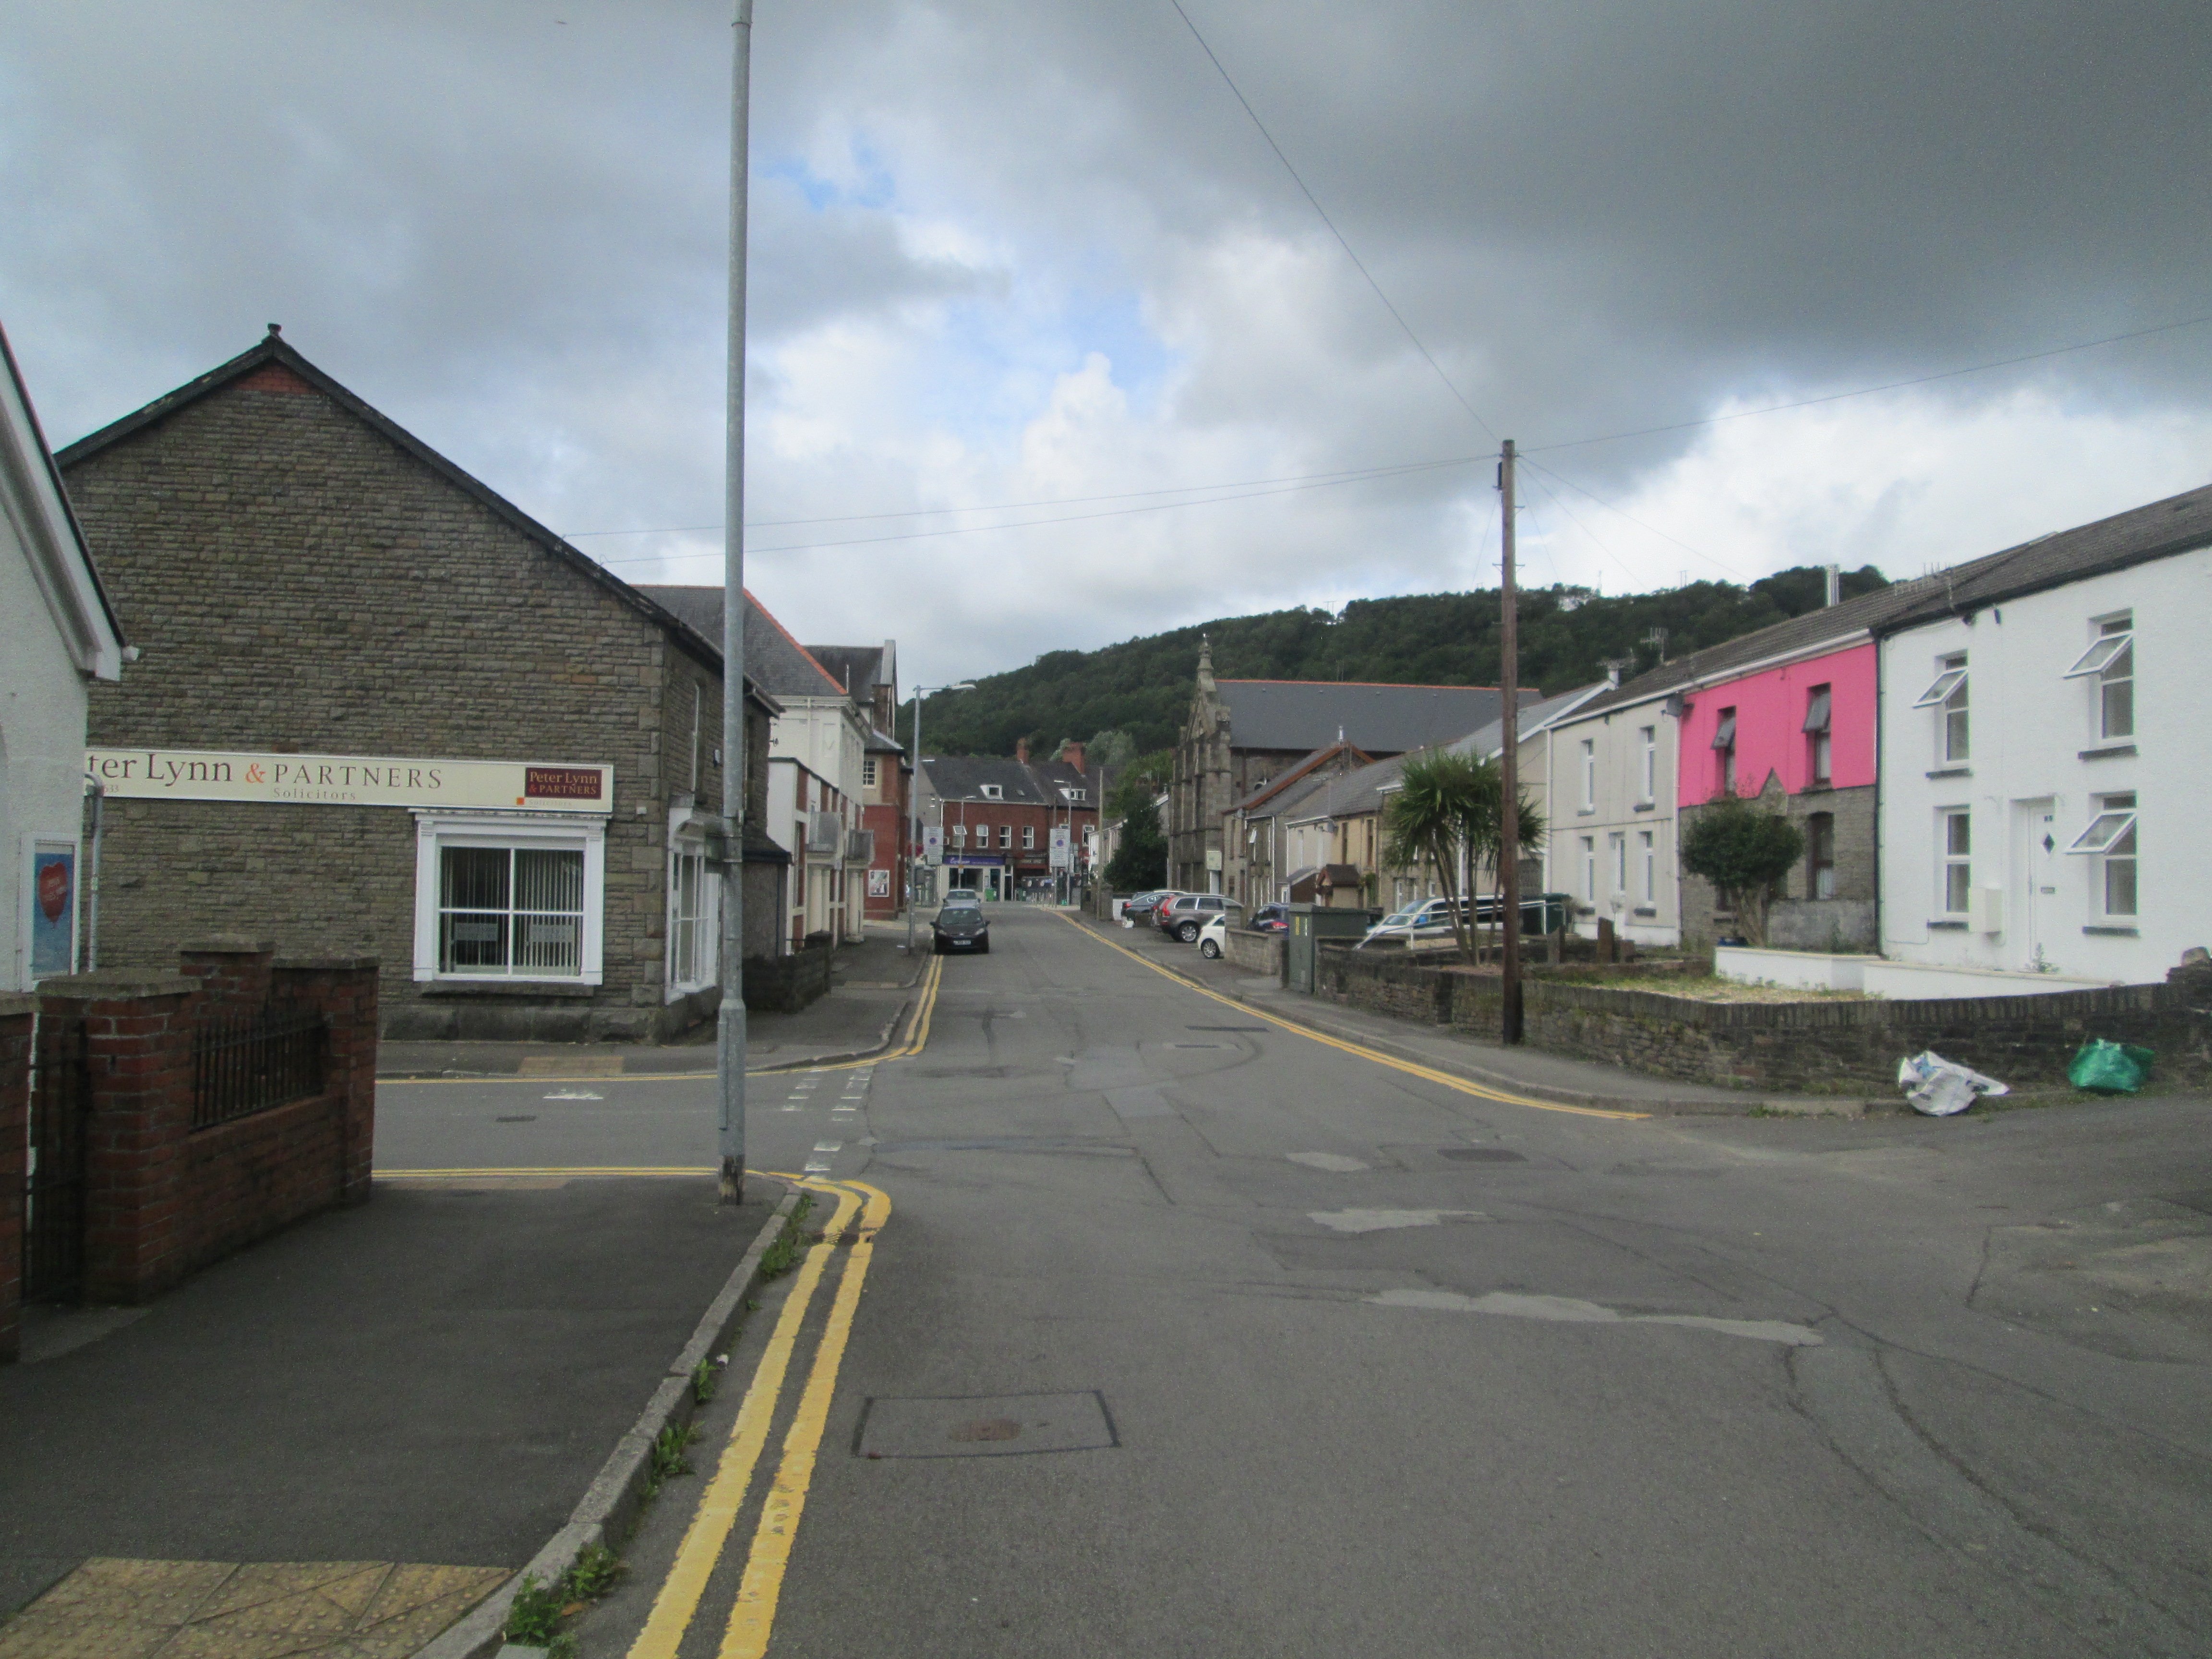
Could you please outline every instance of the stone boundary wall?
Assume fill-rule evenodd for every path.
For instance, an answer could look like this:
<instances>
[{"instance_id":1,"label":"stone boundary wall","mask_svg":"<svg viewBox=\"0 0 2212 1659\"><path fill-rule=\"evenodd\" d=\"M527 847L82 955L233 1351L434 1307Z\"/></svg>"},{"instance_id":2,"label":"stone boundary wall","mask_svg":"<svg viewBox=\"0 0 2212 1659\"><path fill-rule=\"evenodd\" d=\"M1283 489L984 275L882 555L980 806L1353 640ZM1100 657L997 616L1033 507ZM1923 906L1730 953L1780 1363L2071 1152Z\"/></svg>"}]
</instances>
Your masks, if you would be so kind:
<instances>
[{"instance_id":1,"label":"stone boundary wall","mask_svg":"<svg viewBox=\"0 0 2212 1659\"><path fill-rule=\"evenodd\" d=\"M795 1014L830 991L836 946L827 934L811 935L800 949L775 958L754 957L744 960L742 974L744 1003L749 1010Z\"/></svg>"},{"instance_id":2,"label":"stone boundary wall","mask_svg":"<svg viewBox=\"0 0 2212 1659\"><path fill-rule=\"evenodd\" d=\"M311 1214L369 1196L373 1164L378 966L372 958L280 961L257 941L200 940L182 955L187 972L170 976L119 970L44 980L35 1000L39 1018L85 1021L89 1091L86 1177L84 1296L88 1302L140 1304L173 1287L196 1269ZM316 1009L328 1019L325 1081L321 1094L204 1129L193 1130L193 1037L203 1020L255 1010L269 1000ZM0 1001L0 1131L17 1151L13 1165L0 1154L0 1179L18 1207L0 1212L20 1221L21 1124L27 1113L15 1103L29 1059L14 1029L30 1021L7 1010ZM0 1218L0 1333L15 1328L21 1276L9 1277L8 1231Z\"/></svg>"},{"instance_id":3,"label":"stone boundary wall","mask_svg":"<svg viewBox=\"0 0 2212 1659\"><path fill-rule=\"evenodd\" d=\"M1549 1052L1702 1085L1814 1095L1893 1090L1899 1060L1928 1048L2017 1087L2063 1087L2068 1064L2091 1036L2148 1046L2159 1053L2158 1075L2194 1080L2212 1078L2212 969L2200 965L2173 969L2165 983L2036 995L1933 1000L1724 1004L1563 980L1559 969L1531 969L1523 989L1524 1042ZM1498 1040L1501 981L1497 973L1324 949L1316 972L1319 994L1345 1005ZM1575 979L1586 981L1592 969L1575 968ZM1650 973L1650 963L1615 971Z\"/></svg>"},{"instance_id":4,"label":"stone boundary wall","mask_svg":"<svg viewBox=\"0 0 2212 1659\"><path fill-rule=\"evenodd\" d=\"M1285 975L1285 938L1284 934L1229 927L1225 932L1224 957L1231 965L1249 973L1273 978L1279 982Z\"/></svg>"}]
</instances>

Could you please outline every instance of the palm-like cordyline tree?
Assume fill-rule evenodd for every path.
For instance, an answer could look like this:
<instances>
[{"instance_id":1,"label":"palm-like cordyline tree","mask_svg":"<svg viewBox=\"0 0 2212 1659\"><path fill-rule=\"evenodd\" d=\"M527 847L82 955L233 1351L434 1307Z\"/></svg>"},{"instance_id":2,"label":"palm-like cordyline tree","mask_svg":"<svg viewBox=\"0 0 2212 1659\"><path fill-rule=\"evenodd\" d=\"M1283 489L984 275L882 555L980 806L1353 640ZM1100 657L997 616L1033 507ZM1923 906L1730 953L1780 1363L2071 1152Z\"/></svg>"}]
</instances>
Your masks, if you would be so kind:
<instances>
[{"instance_id":1,"label":"palm-like cordyline tree","mask_svg":"<svg viewBox=\"0 0 2212 1659\"><path fill-rule=\"evenodd\" d=\"M1433 749L1412 757L1401 772L1401 787L1392 794L1384 813L1385 860L1401 869L1427 864L1448 905L1455 941L1463 961L1474 960L1468 905L1459 887L1462 853L1471 871L1540 845L1546 830L1541 815L1524 799L1519 802L1514 847L1508 854L1502 774L1497 764L1467 753Z\"/></svg>"}]
</instances>

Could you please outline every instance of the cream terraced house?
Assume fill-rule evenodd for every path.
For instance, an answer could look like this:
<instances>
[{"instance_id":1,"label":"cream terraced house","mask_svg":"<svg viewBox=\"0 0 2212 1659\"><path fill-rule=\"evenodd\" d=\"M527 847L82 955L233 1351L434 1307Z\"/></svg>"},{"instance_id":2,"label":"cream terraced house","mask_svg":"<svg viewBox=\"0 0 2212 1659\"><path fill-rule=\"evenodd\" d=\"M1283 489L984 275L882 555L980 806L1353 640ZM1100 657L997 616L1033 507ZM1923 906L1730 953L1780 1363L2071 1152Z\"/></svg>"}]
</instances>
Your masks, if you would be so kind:
<instances>
[{"instance_id":1,"label":"cream terraced house","mask_svg":"<svg viewBox=\"0 0 2212 1659\"><path fill-rule=\"evenodd\" d=\"M1544 797L1548 819L1543 877L1544 890L1569 895L1575 932L1594 937L1601 918L1612 920L1618 936L1650 945L1673 945L1680 940L1680 923L1676 835L1677 701L1670 686L1644 691L1632 683L1605 692L1548 727L1544 766Z\"/></svg>"}]
</instances>

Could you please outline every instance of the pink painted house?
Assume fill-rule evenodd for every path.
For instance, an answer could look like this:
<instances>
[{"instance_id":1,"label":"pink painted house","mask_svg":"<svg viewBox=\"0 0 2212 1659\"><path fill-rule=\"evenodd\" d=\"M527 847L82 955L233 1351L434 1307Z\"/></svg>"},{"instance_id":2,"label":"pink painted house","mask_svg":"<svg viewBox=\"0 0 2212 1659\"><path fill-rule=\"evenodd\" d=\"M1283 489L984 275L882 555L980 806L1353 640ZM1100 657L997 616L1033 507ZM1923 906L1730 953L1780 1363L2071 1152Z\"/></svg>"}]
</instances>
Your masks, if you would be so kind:
<instances>
[{"instance_id":1,"label":"pink painted house","mask_svg":"<svg viewBox=\"0 0 2212 1659\"><path fill-rule=\"evenodd\" d=\"M1877 651L1863 618L1855 629L1844 613L1876 605L1885 596L1876 593L1784 626L1826 620L1840 630L1777 661L1698 677L1684 690L1677 770L1678 814L1685 828L1700 808L1725 793L1765 800L1798 825L1806 840L1805 859L1769 917L1770 943L1803 948L1872 950L1875 942L1874 842ZM1681 877L1685 939L1732 936L1734 916L1721 911L1708 884L1686 873Z\"/></svg>"}]
</instances>

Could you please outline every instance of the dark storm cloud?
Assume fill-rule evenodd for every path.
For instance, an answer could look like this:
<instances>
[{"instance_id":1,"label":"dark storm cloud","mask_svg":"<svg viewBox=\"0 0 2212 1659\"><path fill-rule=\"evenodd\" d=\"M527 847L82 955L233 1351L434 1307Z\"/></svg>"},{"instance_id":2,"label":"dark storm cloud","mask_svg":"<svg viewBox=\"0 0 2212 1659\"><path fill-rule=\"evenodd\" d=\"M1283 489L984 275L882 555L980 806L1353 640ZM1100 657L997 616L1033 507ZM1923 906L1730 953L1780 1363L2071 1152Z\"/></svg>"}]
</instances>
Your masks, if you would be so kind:
<instances>
[{"instance_id":1,"label":"dark storm cloud","mask_svg":"<svg viewBox=\"0 0 2212 1659\"><path fill-rule=\"evenodd\" d=\"M1185 0L1190 13L1364 261L1490 426L1534 446L1927 374L2211 311L2212 7L2176 4L1454 3L1346 9L1303 0ZM74 437L244 348L270 319L343 380L532 509L568 530L709 524L718 517L728 20L722 5L534 0L341 4L27 0L0 40L0 185L14 206L0 260L0 306L56 438ZM1064 496L1480 453L1487 445L1334 244L1165 0L1119 5L763 2L756 33L753 498L769 519ZM1009 654L1117 636L1221 609L1482 580L1490 470L1483 465L1352 489L1046 531L763 557L812 632L957 631ZM2185 483L2192 435L2212 422L2212 326L1936 384L1909 411L1956 486L1938 541L1971 553L2020 528L1971 501L2080 517ZM1722 552L1737 562L1820 556L1808 526L1881 538L1933 512L1928 481L1869 477L1848 511L1782 426L1765 450L1755 423L1574 450L1554 463L1611 493L1754 477L1766 531ZM2094 428L2116 456L2165 446L2136 471L2051 495L2054 456L2008 448L2009 418L2049 443ZM1053 570L1057 609L1020 580L963 595L933 568L1004 556ZM1629 580L1667 581L1692 556L1652 538L1613 561ZM590 544L610 560L712 549L696 536ZM1600 555L1562 535L1534 552L1568 578ZM625 574L711 578L712 561L687 560ZM1842 404L1876 426L1905 405Z\"/></svg>"}]
</instances>

